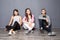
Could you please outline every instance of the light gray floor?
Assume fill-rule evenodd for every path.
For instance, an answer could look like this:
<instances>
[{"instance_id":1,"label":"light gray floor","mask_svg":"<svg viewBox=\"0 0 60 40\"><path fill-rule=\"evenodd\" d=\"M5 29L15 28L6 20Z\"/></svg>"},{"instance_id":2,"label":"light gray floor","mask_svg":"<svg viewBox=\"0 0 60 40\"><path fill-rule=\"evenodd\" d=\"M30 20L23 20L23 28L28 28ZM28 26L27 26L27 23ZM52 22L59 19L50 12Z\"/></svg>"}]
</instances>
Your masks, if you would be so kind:
<instances>
[{"instance_id":1,"label":"light gray floor","mask_svg":"<svg viewBox=\"0 0 60 40\"><path fill-rule=\"evenodd\" d=\"M28 35L25 34L25 30L21 30L18 32L16 32L16 35L8 36L8 32L4 31L4 29L0 29L0 40L60 40L60 29L59 28L55 29L52 31L56 32L56 36L48 36L46 31L44 34L40 33L41 32L37 29L33 32L35 33L31 33Z\"/></svg>"}]
</instances>

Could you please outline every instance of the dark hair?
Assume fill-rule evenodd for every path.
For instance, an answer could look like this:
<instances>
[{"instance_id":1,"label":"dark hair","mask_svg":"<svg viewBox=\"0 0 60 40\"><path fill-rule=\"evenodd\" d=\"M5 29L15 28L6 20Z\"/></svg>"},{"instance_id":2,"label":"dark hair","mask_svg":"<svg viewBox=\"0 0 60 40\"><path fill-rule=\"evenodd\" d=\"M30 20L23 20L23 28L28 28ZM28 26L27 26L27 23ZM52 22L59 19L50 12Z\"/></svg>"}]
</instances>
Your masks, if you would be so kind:
<instances>
[{"instance_id":1,"label":"dark hair","mask_svg":"<svg viewBox=\"0 0 60 40\"><path fill-rule=\"evenodd\" d=\"M19 16L19 12L18 9L14 9L13 12L13 16L15 16L14 12L16 11L16 13L17 11Z\"/></svg>"},{"instance_id":2,"label":"dark hair","mask_svg":"<svg viewBox=\"0 0 60 40\"><path fill-rule=\"evenodd\" d=\"M44 8L42 9L41 10L41 11L44 10L46 11L46 9ZM46 15L46 12L45 13ZM42 14L42 13L41 12L41 14Z\"/></svg>"},{"instance_id":3,"label":"dark hair","mask_svg":"<svg viewBox=\"0 0 60 40\"><path fill-rule=\"evenodd\" d=\"M26 13L28 9L30 12L31 19L32 17L31 9L30 8L26 8L25 11L26 20L28 21L29 17L28 19L28 14Z\"/></svg>"}]
</instances>

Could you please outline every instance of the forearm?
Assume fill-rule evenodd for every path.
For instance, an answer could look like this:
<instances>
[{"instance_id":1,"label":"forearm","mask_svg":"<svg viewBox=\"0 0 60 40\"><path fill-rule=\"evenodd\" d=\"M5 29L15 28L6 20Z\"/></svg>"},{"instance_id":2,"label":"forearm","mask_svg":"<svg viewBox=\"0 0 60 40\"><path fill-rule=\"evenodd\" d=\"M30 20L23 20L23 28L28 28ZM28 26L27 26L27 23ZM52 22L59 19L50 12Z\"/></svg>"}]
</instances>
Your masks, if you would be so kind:
<instances>
[{"instance_id":1,"label":"forearm","mask_svg":"<svg viewBox=\"0 0 60 40\"><path fill-rule=\"evenodd\" d=\"M8 25L11 25L13 21L13 15L10 20Z\"/></svg>"},{"instance_id":2,"label":"forearm","mask_svg":"<svg viewBox=\"0 0 60 40\"><path fill-rule=\"evenodd\" d=\"M11 23L10 21L8 25L9 25L10 27Z\"/></svg>"}]
</instances>

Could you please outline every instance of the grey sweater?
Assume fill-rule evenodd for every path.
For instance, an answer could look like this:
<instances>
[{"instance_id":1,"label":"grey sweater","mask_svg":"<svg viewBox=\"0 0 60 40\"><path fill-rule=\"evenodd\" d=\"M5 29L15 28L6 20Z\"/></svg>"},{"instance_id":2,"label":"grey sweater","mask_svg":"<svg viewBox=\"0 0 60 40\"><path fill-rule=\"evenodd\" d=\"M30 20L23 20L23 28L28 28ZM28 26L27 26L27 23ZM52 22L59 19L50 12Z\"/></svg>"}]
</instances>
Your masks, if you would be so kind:
<instances>
[{"instance_id":1,"label":"grey sweater","mask_svg":"<svg viewBox=\"0 0 60 40\"><path fill-rule=\"evenodd\" d=\"M46 19L47 17L48 21L48 25L49 27L51 23L50 18L47 14L46 17L46 18L41 15L40 14L39 19Z\"/></svg>"}]
</instances>

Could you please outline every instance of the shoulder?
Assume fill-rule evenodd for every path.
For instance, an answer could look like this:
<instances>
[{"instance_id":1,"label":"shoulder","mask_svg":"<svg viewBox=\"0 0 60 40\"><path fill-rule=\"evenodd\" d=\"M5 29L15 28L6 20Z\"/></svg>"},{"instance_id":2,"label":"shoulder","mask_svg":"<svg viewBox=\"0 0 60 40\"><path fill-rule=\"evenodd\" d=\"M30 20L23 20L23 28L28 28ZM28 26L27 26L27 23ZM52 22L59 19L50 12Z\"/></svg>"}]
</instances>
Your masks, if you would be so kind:
<instances>
[{"instance_id":1,"label":"shoulder","mask_svg":"<svg viewBox=\"0 0 60 40\"><path fill-rule=\"evenodd\" d=\"M41 15L38 16L41 17L42 17L42 13Z\"/></svg>"},{"instance_id":2,"label":"shoulder","mask_svg":"<svg viewBox=\"0 0 60 40\"><path fill-rule=\"evenodd\" d=\"M48 15L45 16L50 17Z\"/></svg>"}]
</instances>

